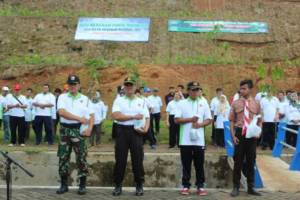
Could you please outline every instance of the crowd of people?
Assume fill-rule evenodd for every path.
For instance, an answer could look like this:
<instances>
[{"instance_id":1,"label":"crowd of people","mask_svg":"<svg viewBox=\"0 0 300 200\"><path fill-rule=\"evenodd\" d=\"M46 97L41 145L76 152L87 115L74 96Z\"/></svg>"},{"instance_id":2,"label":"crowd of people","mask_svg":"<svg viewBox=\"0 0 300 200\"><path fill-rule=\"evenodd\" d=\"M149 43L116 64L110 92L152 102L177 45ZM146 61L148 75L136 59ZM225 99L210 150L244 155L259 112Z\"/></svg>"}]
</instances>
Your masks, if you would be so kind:
<instances>
[{"instance_id":1,"label":"crowd of people","mask_svg":"<svg viewBox=\"0 0 300 200\"><path fill-rule=\"evenodd\" d=\"M35 138L35 145L39 145L45 142L49 145L53 145L60 120L57 110L57 102L60 95L64 93L68 93L68 85L66 84L63 89L57 88L51 93L49 84L44 84L41 92L34 95L32 88L27 88L24 95L21 94L21 84L15 84L11 90L8 86L2 86L2 94L0 97L0 114L1 124L3 127L4 142L9 144L7 145L11 147L18 145L24 147L29 138L32 131L33 130ZM101 128L102 123L106 118L108 108L101 99L100 91L96 90L90 96L90 102L92 107L95 111L95 118L94 125L90 142L91 145L96 145L100 144ZM43 128L45 134L43 137Z\"/></svg>"},{"instance_id":2,"label":"crowd of people","mask_svg":"<svg viewBox=\"0 0 300 200\"><path fill-rule=\"evenodd\" d=\"M300 95L294 91L278 91L275 97L272 90L268 89L253 96L253 80L244 80L240 82L240 90L231 98L227 98L222 88L217 88L215 97L209 102L205 96L199 82L192 81L187 84L186 92L184 86L169 87L169 92L165 97L166 110L162 111L163 101L159 95L159 88L137 87L135 79L129 77L124 80L123 85L117 88L117 95L113 103L111 117L113 121L112 136L115 142L115 163L113 175L115 186L112 195L117 196L122 195L122 184L126 169L128 153L130 151L137 197L143 195L144 173L143 161L144 157L143 146L148 140L152 149L156 149L157 142L156 137L160 133L160 129L162 112L166 112L166 124L169 129L169 148L179 147L182 169L182 195L190 195L191 166L193 161L196 177L197 196L205 196L208 192L204 189L205 181L204 165L205 159L205 133L208 125L212 124L212 144L217 146L224 147L224 121L230 121L230 131L235 147L233 177L233 189L230 196L235 197L239 195L241 172L246 159L246 174L248 186L248 194L258 196L262 195L254 190L254 168L257 146L261 146L263 150L274 147L277 126L278 122L285 122L290 129L298 130L300 126ZM56 194L68 193L68 177L70 173L70 156L73 148L76 155L76 161L78 170L79 184L78 194L82 195L86 193L86 180L88 173L86 138L88 137L91 145L100 144L101 125L107 114L108 108L101 99L100 91L98 90L87 96L80 93L80 78L75 75L70 75L63 91L57 88L52 95L49 85L45 84L42 92L33 97L33 89L27 88L25 97L21 93L21 85L15 84L12 93L6 85L2 89L2 94L0 101L3 111L1 116L3 121L4 139L12 146L17 145L24 146L29 137L30 124L35 132L35 144L39 145L43 140L52 146L58 123L60 125L58 150L59 164L59 172L61 184ZM256 125L262 127L262 133L260 137L247 137L249 125L255 116L259 118ZM288 131L286 135L286 142L292 146L296 146L297 135ZM43 125L45 129L45 137L42 136Z\"/></svg>"}]
</instances>

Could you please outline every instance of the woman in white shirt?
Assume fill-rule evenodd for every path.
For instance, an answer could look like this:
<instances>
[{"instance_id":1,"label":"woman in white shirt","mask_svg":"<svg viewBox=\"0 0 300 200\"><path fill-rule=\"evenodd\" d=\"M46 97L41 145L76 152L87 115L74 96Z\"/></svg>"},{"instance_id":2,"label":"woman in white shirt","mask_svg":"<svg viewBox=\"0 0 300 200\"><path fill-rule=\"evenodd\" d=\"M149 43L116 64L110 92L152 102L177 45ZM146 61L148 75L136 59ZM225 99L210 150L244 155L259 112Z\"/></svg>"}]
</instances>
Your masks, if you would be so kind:
<instances>
[{"instance_id":1,"label":"woman in white shirt","mask_svg":"<svg viewBox=\"0 0 300 200\"><path fill-rule=\"evenodd\" d=\"M225 95L221 95L220 100L220 102L215 109L217 117L215 124L216 130L216 142L217 146L224 147L224 121L228 121L228 119L230 111L230 106L228 101Z\"/></svg>"},{"instance_id":2,"label":"woman in white shirt","mask_svg":"<svg viewBox=\"0 0 300 200\"><path fill-rule=\"evenodd\" d=\"M289 128L298 131L298 130L300 127L300 103L298 100L298 96L296 92L295 92L291 94L290 102L288 106L286 106L285 113L288 123L287 124L287 128ZM287 143L295 147L296 146L297 138L297 134L295 134L289 131L287 131L286 134L286 143Z\"/></svg>"},{"instance_id":3,"label":"woman in white shirt","mask_svg":"<svg viewBox=\"0 0 300 200\"><path fill-rule=\"evenodd\" d=\"M180 101L182 97L180 93L177 91L174 96L174 100L170 101L167 106L166 110L167 114L167 120L166 118L167 125L169 128L169 148L174 148L176 145L179 146L179 124L176 124L174 120L174 116L175 116L178 104Z\"/></svg>"}]
</instances>

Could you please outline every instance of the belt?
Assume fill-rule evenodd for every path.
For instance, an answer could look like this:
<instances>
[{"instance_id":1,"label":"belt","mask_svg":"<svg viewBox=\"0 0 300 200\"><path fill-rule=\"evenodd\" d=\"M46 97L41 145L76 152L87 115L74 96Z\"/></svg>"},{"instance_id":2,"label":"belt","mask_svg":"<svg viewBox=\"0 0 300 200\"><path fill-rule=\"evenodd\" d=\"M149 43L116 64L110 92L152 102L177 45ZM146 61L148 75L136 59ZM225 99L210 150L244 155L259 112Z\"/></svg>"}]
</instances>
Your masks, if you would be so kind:
<instances>
[{"instance_id":1,"label":"belt","mask_svg":"<svg viewBox=\"0 0 300 200\"><path fill-rule=\"evenodd\" d=\"M79 123L73 124L61 123L61 126L66 128L73 129L80 129L81 124Z\"/></svg>"},{"instance_id":2,"label":"belt","mask_svg":"<svg viewBox=\"0 0 300 200\"><path fill-rule=\"evenodd\" d=\"M117 127L124 129L134 129L134 126L132 125L125 125L117 124Z\"/></svg>"}]
</instances>

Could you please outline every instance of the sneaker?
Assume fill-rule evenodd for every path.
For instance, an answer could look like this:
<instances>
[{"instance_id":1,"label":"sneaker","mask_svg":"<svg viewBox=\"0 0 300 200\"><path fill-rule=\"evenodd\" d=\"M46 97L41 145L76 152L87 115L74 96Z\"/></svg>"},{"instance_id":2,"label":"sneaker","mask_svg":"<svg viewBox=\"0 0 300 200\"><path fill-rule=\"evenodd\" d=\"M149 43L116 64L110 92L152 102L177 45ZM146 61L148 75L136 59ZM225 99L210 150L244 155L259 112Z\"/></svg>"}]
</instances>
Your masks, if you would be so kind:
<instances>
[{"instance_id":1,"label":"sneaker","mask_svg":"<svg viewBox=\"0 0 300 200\"><path fill-rule=\"evenodd\" d=\"M183 188L180 193L183 195L189 195L190 193L190 189L188 188Z\"/></svg>"},{"instance_id":2,"label":"sneaker","mask_svg":"<svg viewBox=\"0 0 300 200\"><path fill-rule=\"evenodd\" d=\"M15 145L11 143L11 144L8 145L8 147L14 147Z\"/></svg>"},{"instance_id":3,"label":"sneaker","mask_svg":"<svg viewBox=\"0 0 300 200\"><path fill-rule=\"evenodd\" d=\"M156 145L151 145L151 149L154 150L156 150Z\"/></svg>"},{"instance_id":4,"label":"sneaker","mask_svg":"<svg viewBox=\"0 0 300 200\"><path fill-rule=\"evenodd\" d=\"M203 188L199 188L197 191L197 195L200 196L207 196L208 195L207 191Z\"/></svg>"},{"instance_id":5,"label":"sneaker","mask_svg":"<svg viewBox=\"0 0 300 200\"><path fill-rule=\"evenodd\" d=\"M23 144L20 144L21 147L25 147L27 145Z\"/></svg>"}]
</instances>

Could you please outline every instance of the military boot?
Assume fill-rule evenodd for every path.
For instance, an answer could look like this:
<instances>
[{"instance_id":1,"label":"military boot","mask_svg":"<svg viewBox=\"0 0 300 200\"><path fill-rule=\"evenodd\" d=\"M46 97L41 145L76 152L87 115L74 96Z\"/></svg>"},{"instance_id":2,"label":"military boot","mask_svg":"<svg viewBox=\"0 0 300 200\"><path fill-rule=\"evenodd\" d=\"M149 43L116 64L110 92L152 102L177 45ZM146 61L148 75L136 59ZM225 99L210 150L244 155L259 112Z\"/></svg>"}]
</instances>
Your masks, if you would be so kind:
<instances>
[{"instance_id":1,"label":"military boot","mask_svg":"<svg viewBox=\"0 0 300 200\"><path fill-rule=\"evenodd\" d=\"M58 194L63 194L67 192L68 192L68 182L67 184L68 180L68 176L61 176L61 183L60 188L55 192Z\"/></svg>"},{"instance_id":2,"label":"military boot","mask_svg":"<svg viewBox=\"0 0 300 200\"><path fill-rule=\"evenodd\" d=\"M85 177L80 177L80 180L78 194L81 195L85 195L87 191L86 190L86 177L84 176Z\"/></svg>"}]
</instances>

